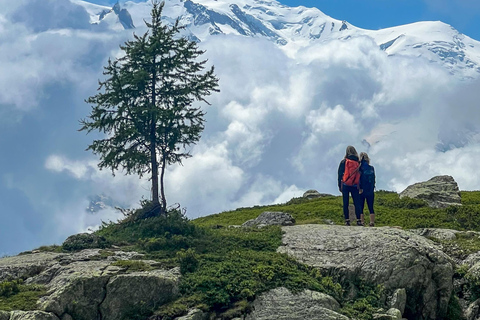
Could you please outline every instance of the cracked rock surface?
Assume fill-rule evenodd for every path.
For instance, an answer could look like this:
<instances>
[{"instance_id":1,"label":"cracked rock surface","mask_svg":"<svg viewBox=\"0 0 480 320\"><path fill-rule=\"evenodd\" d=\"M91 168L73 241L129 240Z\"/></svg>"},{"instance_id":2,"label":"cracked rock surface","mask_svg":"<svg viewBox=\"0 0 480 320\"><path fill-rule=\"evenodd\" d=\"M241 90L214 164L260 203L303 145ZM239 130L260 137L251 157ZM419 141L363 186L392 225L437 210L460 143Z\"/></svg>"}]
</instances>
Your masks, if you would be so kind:
<instances>
[{"instance_id":1,"label":"cracked rock surface","mask_svg":"<svg viewBox=\"0 0 480 320\"><path fill-rule=\"evenodd\" d=\"M407 291L407 306L404 316L409 319L438 319L445 316L453 285L453 261L431 241L412 232L391 228L372 228L323 225L301 225L281 228L284 232L282 244L278 251L294 257L304 263L318 268L327 274L335 277L345 283L352 283L357 279L363 279L369 283L383 285L388 293L403 288Z\"/></svg>"},{"instance_id":2,"label":"cracked rock surface","mask_svg":"<svg viewBox=\"0 0 480 320\"><path fill-rule=\"evenodd\" d=\"M90 320L94 319L111 320L124 319L125 315L140 313L143 307L147 309L154 306L158 306L175 299L178 295L178 283L181 275L178 268L168 270L156 269L156 261L141 260L144 264L149 264L154 270L127 273L124 267L110 265L117 260L139 258L140 254L117 251L113 252L107 257L101 257L98 249L89 249L74 253L55 253L41 252L0 259L0 279L5 279L9 277L24 278L27 284L41 284L46 286L48 295L41 298L37 305L38 311L16 311L0 313L0 320L28 320L56 320L61 319Z\"/></svg>"}]
</instances>

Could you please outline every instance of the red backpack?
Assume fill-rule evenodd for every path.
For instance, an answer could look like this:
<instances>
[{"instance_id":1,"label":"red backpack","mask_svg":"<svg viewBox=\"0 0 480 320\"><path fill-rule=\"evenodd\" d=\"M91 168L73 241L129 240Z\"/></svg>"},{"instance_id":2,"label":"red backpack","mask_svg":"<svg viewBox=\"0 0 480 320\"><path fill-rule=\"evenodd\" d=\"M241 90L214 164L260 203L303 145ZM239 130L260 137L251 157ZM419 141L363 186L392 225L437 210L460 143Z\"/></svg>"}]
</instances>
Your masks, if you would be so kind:
<instances>
[{"instance_id":1,"label":"red backpack","mask_svg":"<svg viewBox=\"0 0 480 320\"><path fill-rule=\"evenodd\" d=\"M360 166L359 162L346 158L345 161L345 168L343 176L342 181L345 185L350 186L359 185L360 178L360 174L359 170Z\"/></svg>"}]
</instances>

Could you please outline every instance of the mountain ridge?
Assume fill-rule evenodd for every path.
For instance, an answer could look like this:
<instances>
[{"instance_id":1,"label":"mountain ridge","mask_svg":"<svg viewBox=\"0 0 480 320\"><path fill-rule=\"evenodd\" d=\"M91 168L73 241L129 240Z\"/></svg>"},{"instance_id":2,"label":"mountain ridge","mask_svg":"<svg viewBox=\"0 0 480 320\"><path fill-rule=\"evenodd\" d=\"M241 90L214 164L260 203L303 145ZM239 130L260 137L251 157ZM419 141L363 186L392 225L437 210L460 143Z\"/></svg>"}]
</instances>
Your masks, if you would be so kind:
<instances>
[{"instance_id":1,"label":"mountain ridge","mask_svg":"<svg viewBox=\"0 0 480 320\"><path fill-rule=\"evenodd\" d=\"M226 2L219 2L215 0L186 1L178 0L166 0L163 14L168 24L178 19L186 28L184 35L197 42L205 41L208 37L222 34L262 38L273 42L293 58L299 50L326 41L346 41L358 37L369 37L389 56L400 55L424 59L428 63L438 63L450 73L462 79L472 79L480 76L480 42L460 33L453 27L440 21L424 21L377 30L371 30L359 28L345 21L335 19L326 15L317 8L295 7L288 7L276 1L246 0L234 0ZM120 30L120 23L124 28L143 25L143 20L149 17L150 6L149 2L126 2L121 9L118 3L114 6L118 17L114 23L110 22L110 29ZM72 0L79 5L84 6L91 16L91 23L98 23L107 17L100 17L99 9L107 7L98 6L94 11L94 5L82 0ZM118 16L120 11L130 19Z\"/></svg>"}]
</instances>

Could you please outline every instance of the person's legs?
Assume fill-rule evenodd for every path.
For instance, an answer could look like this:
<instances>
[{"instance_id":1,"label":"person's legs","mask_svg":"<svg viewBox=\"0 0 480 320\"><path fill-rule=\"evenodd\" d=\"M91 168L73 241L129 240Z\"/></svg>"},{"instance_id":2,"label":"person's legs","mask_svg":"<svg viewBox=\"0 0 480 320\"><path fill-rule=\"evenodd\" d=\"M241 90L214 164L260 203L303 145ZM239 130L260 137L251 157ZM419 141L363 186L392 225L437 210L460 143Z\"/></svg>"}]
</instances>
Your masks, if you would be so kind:
<instances>
[{"instance_id":1,"label":"person's legs","mask_svg":"<svg viewBox=\"0 0 480 320\"><path fill-rule=\"evenodd\" d=\"M375 215L373 206L374 202L374 193L373 193L370 195L366 196L367 205L370 213L370 226L374 226L375 222Z\"/></svg>"},{"instance_id":2,"label":"person's legs","mask_svg":"<svg viewBox=\"0 0 480 320\"><path fill-rule=\"evenodd\" d=\"M360 218L363 225L364 223L364 209L366 198L364 193L362 192L363 193L359 194L359 198L360 212Z\"/></svg>"},{"instance_id":3,"label":"person's legs","mask_svg":"<svg viewBox=\"0 0 480 320\"><path fill-rule=\"evenodd\" d=\"M342 188L343 204L343 210L344 218L346 222L348 221L349 223L349 213L348 209L349 201L349 191L347 186L343 186Z\"/></svg>"},{"instance_id":4,"label":"person's legs","mask_svg":"<svg viewBox=\"0 0 480 320\"><path fill-rule=\"evenodd\" d=\"M357 225L361 224L361 216L360 205L361 207L360 201L360 197L359 190L355 187L351 187L351 194L352 196L355 209L355 213L357 221Z\"/></svg>"}]
</instances>

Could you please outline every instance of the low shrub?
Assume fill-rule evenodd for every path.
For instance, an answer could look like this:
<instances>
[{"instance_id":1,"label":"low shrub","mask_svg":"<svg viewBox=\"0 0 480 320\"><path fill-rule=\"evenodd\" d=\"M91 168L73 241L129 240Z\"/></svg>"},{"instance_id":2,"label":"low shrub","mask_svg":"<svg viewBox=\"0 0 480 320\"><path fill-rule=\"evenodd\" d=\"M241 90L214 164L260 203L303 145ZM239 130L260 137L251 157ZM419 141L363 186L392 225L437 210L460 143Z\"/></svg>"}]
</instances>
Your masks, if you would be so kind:
<instances>
[{"instance_id":1,"label":"low shrub","mask_svg":"<svg viewBox=\"0 0 480 320\"><path fill-rule=\"evenodd\" d=\"M62 245L62 249L68 251L78 251L86 249L99 248L105 248L110 246L110 243L102 236L92 233L82 233L74 235L67 238Z\"/></svg>"},{"instance_id":2,"label":"low shrub","mask_svg":"<svg viewBox=\"0 0 480 320\"><path fill-rule=\"evenodd\" d=\"M166 239L175 235L181 235L187 237L196 235L196 228L180 210L173 210L168 212L164 215L151 217L143 219L136 219L129 217L118 223L104 223L96 233L99 236L103 237L113 244L121 245L122 244L135 244L140 240L165 237ZM140 211L143 209L137 209Z\"/></svg>"},{"instance_id":3,"label":"low shrub","mask_svg":"<svg viewBox=\"0 0 480 320\"><path fill-rule=\"evenodd\" d=\"M180 272L183 274L194 272L197 268L199 263L198 256L193 249L189 248L191 249L185 250L183 249L177 252L177 258L179 262L180 268Z\"/></svg>"},{"instance_id":4,"label":"low shrub","mask_svg":"<svg viewBox=\"0 0 480 320\"><path fill-rule=\"evenodd\" d=\"M120 260L112 263L111 265L121 267L126 269L125 272L147 271L151 270L154 268L152 266L145 262L140 260Z\"/></svg>"},{"instance_id":5,"label":"low shrub","mask_svg":"<svg viewBox=\"0 0 480 320\"><path fill-rule=\"evenodd\" d=\"M37 301L43 296L46 295L46 287L39 285L25 285L22 280L10 280L6 281L0 282L0 310L10 311L17 310L21 310L26 311L35 310Z\"/></svg>"}]
</instances>

